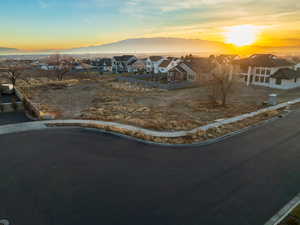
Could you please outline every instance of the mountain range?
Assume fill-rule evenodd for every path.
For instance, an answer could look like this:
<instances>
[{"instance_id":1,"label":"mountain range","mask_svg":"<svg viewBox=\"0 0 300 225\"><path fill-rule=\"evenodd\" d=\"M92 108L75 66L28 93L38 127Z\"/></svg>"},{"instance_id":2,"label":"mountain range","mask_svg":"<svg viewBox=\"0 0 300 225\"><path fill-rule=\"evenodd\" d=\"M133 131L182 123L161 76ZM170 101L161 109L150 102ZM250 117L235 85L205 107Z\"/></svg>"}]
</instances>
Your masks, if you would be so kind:
<instances>
[{"instance_id":1,"label":"mountain range","mask_svg":"<svg viewBox=\"0 0 300 225\"><path fill-rule=\"evenodd\" d=\"M0 47L0 52L11 52L18 51L18 49L14 48L12 48Z\"/></svg>"},{"instance_id":2,"label":"mountain range","mask_svg":"<svg viewBox=\"0 0 300 225\"><path fill-rule=\"evenodd\" d=\"M123 53L167 53L172 52L177 53L204 52L222 52L228 48L228 45L218 42L209 41L196 39L168 38L139 38L137 39L129 39L116 42L108 44L77 48L66 50L64 50L68 52L79 53L83 52L87 53L114 53L118 52Z\"/></svg>"},{"instance_id":3,"label":"mountain range","mask_svg":"<svg viewBox=\"0 0 300 225\"><path fill-rule=\"evenodd\" d=\"M31 52L33 54L40 54L38 53L48 54L56 52L71 54L92 54L96 53L101 54L139 54L169 54L173 53L178 55L191 54L207 55L212 54L239 54L241 53L236 51L233 45L227 44L220 42L195 39L173 38L137 38L135 39L128 39L112 43L78 48L57 50L51 50ZM300 53L300 46L282 47L249 46L244 48L243 51L245 55L256 53L262 53L267 52L276 54L287 53ZM0 47L0 54L13 53L17 53L19 54L24 53L28 54L30 52L20 50L13 48Z\"/></svg>"}]
</instances>

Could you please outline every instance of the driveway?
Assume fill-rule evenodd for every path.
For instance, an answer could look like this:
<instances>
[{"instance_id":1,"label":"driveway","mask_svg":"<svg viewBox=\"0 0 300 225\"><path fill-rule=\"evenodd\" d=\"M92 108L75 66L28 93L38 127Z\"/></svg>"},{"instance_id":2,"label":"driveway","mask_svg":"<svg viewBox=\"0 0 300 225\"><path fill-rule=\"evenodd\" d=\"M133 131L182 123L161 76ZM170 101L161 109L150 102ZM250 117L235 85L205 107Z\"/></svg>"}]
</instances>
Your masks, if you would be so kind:
<instances>
[{"instance_id":1,"label":"driveway","mask_svg":"<svg viewBox=\"0 0 300 225\"><path fill-rule=\"evenodd\" d=\"M300 111L295 111L287 117L226 140L224 142L202 147L186 147L182 148L162 147L144 144L91 130L79 129L53 129L0 136L0 217L9 218L14 225L80 225L84 224L123 225L262 225L289 201L300 192Z\"/></svg>"}]
</instances>

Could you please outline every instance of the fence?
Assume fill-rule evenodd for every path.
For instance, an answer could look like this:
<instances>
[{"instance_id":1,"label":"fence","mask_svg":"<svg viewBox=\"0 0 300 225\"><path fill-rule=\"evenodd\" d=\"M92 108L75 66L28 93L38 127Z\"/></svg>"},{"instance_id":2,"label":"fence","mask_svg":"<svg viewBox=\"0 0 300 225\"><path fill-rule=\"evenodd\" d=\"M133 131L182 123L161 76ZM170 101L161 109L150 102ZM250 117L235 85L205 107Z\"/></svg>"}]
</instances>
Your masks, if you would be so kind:
<instances>
[{"instance_id":1,"label":"fence","mask_svg":"<svg viewBox=\"0 0 300 225\"><path fill-rule=\"evenodd\" d=\"M172 90L191 87L195 87L198 85L193 82L186 81L178 83L170 83L164 84L159 82L144 80L141 79L146 78L152 78L153 76L154 75L150 75L146 74L148 75L140 75L129 77L118 77L117 80L121 82L128 82L137 85L141 85L147 88L156 88L168 90Z\"/></svg>"}]
</instances>

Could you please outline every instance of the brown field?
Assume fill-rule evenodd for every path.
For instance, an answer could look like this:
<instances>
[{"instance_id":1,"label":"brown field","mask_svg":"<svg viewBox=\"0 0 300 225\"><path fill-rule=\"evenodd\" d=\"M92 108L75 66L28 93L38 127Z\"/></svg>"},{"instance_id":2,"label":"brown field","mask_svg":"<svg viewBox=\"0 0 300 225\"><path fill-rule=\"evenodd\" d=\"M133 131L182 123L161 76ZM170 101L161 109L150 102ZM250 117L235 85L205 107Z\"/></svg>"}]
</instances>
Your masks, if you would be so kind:
<instances>
[{"instance_id":1,"label":"brown field","mask_svg":"<svg viewBox=\"0 0 300 225\"><path fill-rule=\"evenodd\" d=\"M262 103L267 100L269 93L278 93L280 102L295 98L299 95L300 91L296 89L292 91L276 91L271 89L258 87L246 87L242 84L238 84L236 93L231 96L227 107L214 107L208 102L207 91L204 87L191 88L169 91L139 88L125 83L120 83L115 80L115 75L106 76L102 76L82 74L77 76L67 76L64 81L59 82L44 76L37 76L30 79L26 82L19 81L18 85L22 90L41 111L55 113L59 119L76 119L80 118L85 119L111 121L140 126L146 128L158 130L186 130L207 124L218 119L224 119L245 113L254 111L262 107Z\"/></svg>"},{"instance_id":2,"label":"brown field","mask_svg":"<svg viewBox=\"0 0 300 225\"><path fill-rule=\"evenodd\" d=\"M236 92L229 99L227 107L214 107L209 103L208 98L207 90L200 85L199 87L168 91L156 89L148 89L136 87L125 83L120 83L115 80L116 75L109 75L101 76L95 73L71 73L64 77L64 81L56 81L55 76L46 71L32 71L27 74L26 82L19 79L17 85L31 100L37 107L41 111L55 114L58 119L76 119L80 118L85 119L111 121L140 126L146 128L158 130L188 130L211 122L219 119L223 119L249 112L251 112L263 107L263 102L267 100L270 93L277 93L279 96L279 102L287 101L295 98L300 97L300 90L298 89L287 91L274 90L261 87L247 87L240 82L236 87ZM8 82L3 79L2 82Z\"/></svg>"}]
</instances>

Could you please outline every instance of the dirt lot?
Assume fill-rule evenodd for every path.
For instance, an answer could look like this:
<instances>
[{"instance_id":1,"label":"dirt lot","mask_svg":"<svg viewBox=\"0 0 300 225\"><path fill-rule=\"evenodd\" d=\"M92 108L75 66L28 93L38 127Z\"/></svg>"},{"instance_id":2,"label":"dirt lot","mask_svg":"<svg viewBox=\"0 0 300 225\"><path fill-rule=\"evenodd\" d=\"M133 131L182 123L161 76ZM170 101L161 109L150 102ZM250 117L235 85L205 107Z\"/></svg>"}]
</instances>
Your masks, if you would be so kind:
<instances>
[{"instance_id":1,"label":"dirt lot","mask_svg":"<svg viewBox=\"0 0 300 225\"><path fill-rule=\"evenodd\" d=\"M206 89L202 87L168 91L153 89L138 88L125 83L120 83L116 82L114 76L103 76L93 79L70 79L69 77L64 81L60 82L56 81L50 81L46 78L35 78L30 80L30 84L23 82L19 82L19 86L23 91L41 111L55 114L58 119L80 119L78 118L97 120L111 121L140 126L146 128L158 130L188 130L203 125L207 124L218 119L222 119L257 110L262 107L262 102L267 100L268 93L276 93L280 94L280 101L296 98L300 93L299 89L291 91L275 91L270 89L258 87L245 87L242 83L239 93L230 98L228 106L215 108L211 106L207 100L207 94Z\"/></svg>"}]
</instances>

